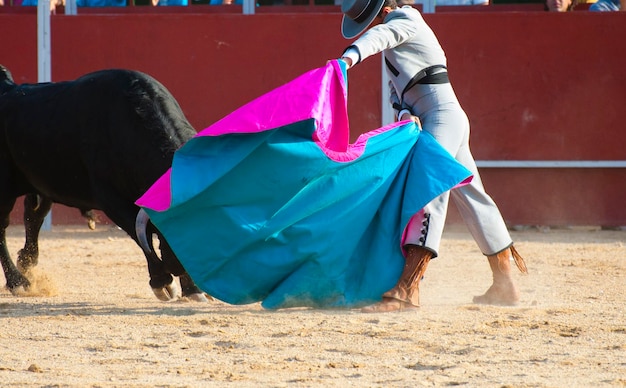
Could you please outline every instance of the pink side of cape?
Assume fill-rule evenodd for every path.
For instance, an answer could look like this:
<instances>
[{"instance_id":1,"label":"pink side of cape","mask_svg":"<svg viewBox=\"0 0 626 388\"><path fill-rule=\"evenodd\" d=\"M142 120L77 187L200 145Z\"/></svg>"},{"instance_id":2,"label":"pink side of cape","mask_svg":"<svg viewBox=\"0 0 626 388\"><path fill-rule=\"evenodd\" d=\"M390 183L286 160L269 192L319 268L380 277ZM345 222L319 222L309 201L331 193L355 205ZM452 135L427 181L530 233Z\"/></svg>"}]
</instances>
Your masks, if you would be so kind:
<instances>
[{"instance_id":1,"label":"pink side of cape","mask_svg":"<svg viewBox=\"0 0 626 388\"><path fill-rule=\"evenodd\" d=\"M330 159L340 162L346 162L358 158L363 152L369 138L404 123L399 122L362 134L354 144L349 144L350 132L347 111L347 86L339 62L333 59L324 67L312 70L239 108L212 125L199 132L195 137L208 136L216 136L233 133L255 133L277 128L293 123L313 118L316 122L316 130L313 135L313 140ZM136 201L137 205L159 211L167 210L171 203L171 176L172 172L171 167L164 175L160 177L146 193Z\"/></svg>"}]
</instances>

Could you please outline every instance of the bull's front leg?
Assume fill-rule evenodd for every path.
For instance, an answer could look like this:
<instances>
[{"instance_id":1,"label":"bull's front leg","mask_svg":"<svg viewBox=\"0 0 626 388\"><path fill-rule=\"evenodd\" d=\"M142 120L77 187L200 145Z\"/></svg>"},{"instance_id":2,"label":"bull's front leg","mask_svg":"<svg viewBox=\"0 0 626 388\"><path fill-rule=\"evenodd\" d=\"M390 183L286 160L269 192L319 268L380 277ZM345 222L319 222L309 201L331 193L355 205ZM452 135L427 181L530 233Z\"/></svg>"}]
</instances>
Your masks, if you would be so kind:
<instances>
[{"instance_id":1,"label":"bull's front leg","mask_svg":"<svg viewBox=\"0 0 626 388\"><path fill-rule=\"evenodd\" d=\"M155 296L160 300L167 301L177 299L181 297L181 291L171 274L165 271L163 263L158 257L154 251L149 252L143 252L146 256L150 279L149 283Z\"/></svg>"},{"instance_id":2,"label":"bull's front leg","mask_svg":"<svg viewBox=\"0 0 626 388\"><path fill-rule=\"evenodd\" d=\"M214 300L214 298L204 293L193 281L187 272L185 272L179 276L179 280L181 287L183 296L188 298L193 301L200 302L207 302L210 300Z\"/></svg>"},{"instance_id":3,"label":"bull's front leg","mask_svg":"<svg viewBox=\"0 0 626 388\"><path fill-rule=\"evenodd\" d=\"M169 244L163 236L159 234L159 243L160 241L159 249L161 253L162 261L166 268L167 272L179 277L182 292L182 296L188 298L193 301L200 302L207 302L214 299L213 298L204 293L195 283L177 258Z\"/></svg>"},{"instance_id":4,"label":"bull's front leg","mask_svg":"<svg viewBox=\"0 0 626 388\"><path fill-rule=\"evenodd\" d=\"M22 275L14 264L7 249L6 238L6 229L9 224L9 212L6 212L0 220L0 262L2 266L6 280L6 286L14 295L21 286L26 289L30 286L30 282Z\"/></svg>"},{"instance_id":5,"label":"bull's front leg","mask_svg":"<svg viewBox=\"0 0 626 388\"><path fill-rule=\"evenodd\" d=\"M38 264L38 258L39 254L38 247L38 241L40 230L45 218L49 212L52 206L52 201L36 194L27 194L24 199L24 212L25 242L24 247L18 253L17 266L20 271L24 273Z\"/></svg>"},{"instance_id":6,"label":"bull's front leg","mask_svg":"<svg viewBox=\"0 0 626 388\"><path fill-rule=\"evenodd\" d=\"M162 235L158 234L153 224L149 222L149 216L142 208L137 215L135 225L135 237L138 244L143 250L147 260L150 277L150 284L155 295L162 300L169 300L179 297L182 288L182 296L186 297L193 301L206 302L214 299L200 290L187 273ZM154 250L153 239L153 235L157 235L160 243L159 248L161 255L161 259ZM171 283L167 280L172 280L172 275L179 276L179 280L181 289L176 288L176 283Z\"/></svg>"},{"instance_id":7,"label":"bull's front leg","mask_svg":"<svg viewBox=\"0 0 626 388\"><path fill-rule=\"evenodd\" d=\"M0 262L1 262L6 280L6 286L14 295L20 287L26 289L30 286L30 282L19 271L11 259L6 246L5 232L3 229L0 236Z\"/></svg>"}]
</instances>

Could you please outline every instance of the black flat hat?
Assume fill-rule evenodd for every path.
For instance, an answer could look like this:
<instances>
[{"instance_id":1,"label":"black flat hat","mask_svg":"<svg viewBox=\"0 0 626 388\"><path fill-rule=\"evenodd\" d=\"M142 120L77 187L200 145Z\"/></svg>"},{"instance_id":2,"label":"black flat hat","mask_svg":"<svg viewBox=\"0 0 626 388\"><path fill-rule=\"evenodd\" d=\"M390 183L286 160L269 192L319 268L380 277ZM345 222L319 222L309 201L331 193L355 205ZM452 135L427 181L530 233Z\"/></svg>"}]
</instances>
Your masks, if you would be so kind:
<instances>
[{"instance_id":1,"label":"black flat hat","mask_svg":"<svg viewBox=\"0 0 626 388\"><path fill-rule=\"evenodd\" d=\"M342 11L343 15L342 24L342 35L347 39L354 38L366 29L376 17L383 6L384 0L343 0L342 5Z\"/></svg>"}]
</instances>

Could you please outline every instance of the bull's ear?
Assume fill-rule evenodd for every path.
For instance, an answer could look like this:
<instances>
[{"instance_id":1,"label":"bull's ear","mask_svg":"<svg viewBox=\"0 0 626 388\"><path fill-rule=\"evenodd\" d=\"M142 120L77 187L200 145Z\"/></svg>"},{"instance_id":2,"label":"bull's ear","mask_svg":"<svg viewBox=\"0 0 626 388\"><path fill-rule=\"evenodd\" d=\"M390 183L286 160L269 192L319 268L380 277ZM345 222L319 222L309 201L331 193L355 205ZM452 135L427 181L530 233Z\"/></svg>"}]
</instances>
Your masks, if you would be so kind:
<instances>
[{"instance_id":1,"label":"bull's ear","mask_svg":"<svg viewBox=\"0 0 626 388\"><path fill-rule=\"evenodd\" d=\"M5 93L12 89L15 85L13 80L12 75L8 69L2 65L0 65L0 95Z\"/></svg>"},{"instance_id":2,"label":"bull's ear","mask_svg":"<svg viewBox=\"0 0 626 388\"><path fill-rule=\"evenodd\" d=\"M13 83L13 78L11 72L4 66L0 64L0 82L7 80Z\"/></svg>"}]
</instances>

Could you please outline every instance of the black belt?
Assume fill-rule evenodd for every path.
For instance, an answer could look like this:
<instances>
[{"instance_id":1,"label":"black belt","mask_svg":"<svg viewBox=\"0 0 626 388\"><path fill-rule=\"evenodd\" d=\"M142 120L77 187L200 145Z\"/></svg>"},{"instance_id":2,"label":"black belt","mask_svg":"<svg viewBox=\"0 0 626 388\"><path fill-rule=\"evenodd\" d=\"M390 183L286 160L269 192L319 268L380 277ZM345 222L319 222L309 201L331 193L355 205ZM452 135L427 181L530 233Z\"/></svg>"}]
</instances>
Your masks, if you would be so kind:
<instances>
[{"instance_id":1,"label":"black belt","mask_svg":"<svg viewBox=\"0 0 626 388\"><path fill-rule=\"evenodd\" d=\"M394 103L393 108L399 111L404 108L403 103L405 93L417 84L442 84L449 83L449 80L447 71L439 71L442 69L448 69L443 65L434 65L421 70L413 76L402 92L400 98L400 104ZM399 75L399 71L385 58L386 65L393 75L397 77Z\"/></svg>"},{"instance_id":2,"label":"black belt","mask_svg":"<svg viewBox=\"0 0 626 388\"><path fill-rule=\"evenodd\" d=\"M420 71L411 79L402 92L401 99L402 100L405 93L410 89L417 84L440 84L449 83L448 72L435 72L441 69L446 69L446 66L442 65L434 65L424 69Z\"/></svg>"}]
</instances>

